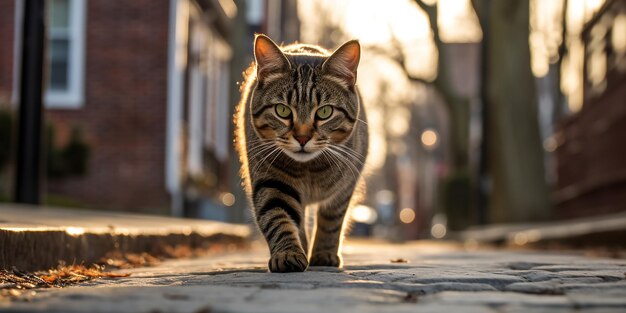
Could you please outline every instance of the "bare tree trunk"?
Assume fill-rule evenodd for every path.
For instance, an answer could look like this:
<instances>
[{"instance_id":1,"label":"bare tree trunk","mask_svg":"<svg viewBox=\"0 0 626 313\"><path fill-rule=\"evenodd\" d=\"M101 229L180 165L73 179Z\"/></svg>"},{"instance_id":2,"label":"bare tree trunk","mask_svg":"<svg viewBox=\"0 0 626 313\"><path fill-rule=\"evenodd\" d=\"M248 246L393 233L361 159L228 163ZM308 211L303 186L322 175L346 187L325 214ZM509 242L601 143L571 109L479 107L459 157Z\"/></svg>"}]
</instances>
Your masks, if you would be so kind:
<instances>
[{"instance_id":1,"label":"bare tree trunk","mask_svg":"<svg viewBox=\"0 0 626 313\"><path fill-rule=\"evenodd\" d=\"M486 96L484 100L489 114L486 122L489 135L487 146L490 173L492 178L492 189L490 203L490 222L519 222L543 220L549 217L549 204L539 129L535 84L530 65L529 30L529 0L503 0L491 1L485 10L481 10L482 1L475 0L474 4L481 20L487 19L490 26L486 49L488 64L486 64Z\"/></svg>"}]
</instances>

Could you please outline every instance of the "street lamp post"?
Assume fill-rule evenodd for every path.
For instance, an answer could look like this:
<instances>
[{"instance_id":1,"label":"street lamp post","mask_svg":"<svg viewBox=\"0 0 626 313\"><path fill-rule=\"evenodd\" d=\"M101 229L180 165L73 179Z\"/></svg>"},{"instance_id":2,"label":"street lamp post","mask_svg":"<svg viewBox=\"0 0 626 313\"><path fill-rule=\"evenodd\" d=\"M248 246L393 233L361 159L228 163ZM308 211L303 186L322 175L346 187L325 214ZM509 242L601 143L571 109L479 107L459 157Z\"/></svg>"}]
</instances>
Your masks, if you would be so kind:
<instances>
[{"instance_id":1,"label":"street lamp post","mask_svg":"<svg viewBox=\"0 0 626 313\"><path fill-rule=\"evenodd\" d=\"M24 2L21 55L21 72L20 83L17 149L16 168L15 201L21 203L38 204L40 200L42 149L42 106L45 39L45 0L25 0Z\"/></svg>"}]
</instances>

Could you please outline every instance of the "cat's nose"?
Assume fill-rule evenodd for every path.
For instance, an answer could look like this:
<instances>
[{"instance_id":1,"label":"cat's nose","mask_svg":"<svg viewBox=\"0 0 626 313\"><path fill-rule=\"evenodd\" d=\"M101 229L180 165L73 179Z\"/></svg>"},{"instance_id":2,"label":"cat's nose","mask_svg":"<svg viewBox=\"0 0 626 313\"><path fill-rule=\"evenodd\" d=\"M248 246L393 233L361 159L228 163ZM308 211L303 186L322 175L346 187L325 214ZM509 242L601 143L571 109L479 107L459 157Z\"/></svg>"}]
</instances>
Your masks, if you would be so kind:
<instances>
[{"instance_id":1,"label":"cat's nose","mask_svg":"<svg viewBox=\"0 0 626 313\"><path fill-rule=\"evenodd\" d=\"M307 142L311 139L312 136L308 135L294 135L294 138L299 142L301 146L305 146Z\"/></svg>"}]
</instances>

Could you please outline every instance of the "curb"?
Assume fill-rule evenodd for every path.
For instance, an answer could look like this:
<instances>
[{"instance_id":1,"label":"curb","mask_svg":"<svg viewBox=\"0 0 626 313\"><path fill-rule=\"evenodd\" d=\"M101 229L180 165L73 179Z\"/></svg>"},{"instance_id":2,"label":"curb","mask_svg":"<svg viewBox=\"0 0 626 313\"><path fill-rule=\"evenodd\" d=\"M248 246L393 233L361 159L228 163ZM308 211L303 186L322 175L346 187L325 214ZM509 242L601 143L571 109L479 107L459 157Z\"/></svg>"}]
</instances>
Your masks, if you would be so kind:
<instances>
[{"instance_id":1,"label":"curb","mask_svg":"<svg viewBox=\"0 0 626 313\"><path fill-rule=\"evenodd\" d=\"M0 268L7 269L14 267L28 271L48 269L56 267L60 261L70 264L91 263L97 262L111 252L130 253L148 253L155 256L166 256L166 249L177 246L186 246L192 249L207 249L217 245L239 248L245 248L250 240L251 230L248 226L201 220L118 213L61 209L11 204L12 205L0 205Z\"/></svg>"},{"instance_id":2,"label":"curb","mask_svg":"<svg viewBox=\"0 0 626 313\"><path fill-rule=\"evenodd\" d=\"M609 246L622 246L626 244L623 239L626 234L626 212L616 214L560 221L529 224L507 224L478 227L464 231L458 233L458 239L465 242L500 244L519 246L530 244L540 244L563 243L580 246L588 245Z\"/></svg>"}]
</instances>

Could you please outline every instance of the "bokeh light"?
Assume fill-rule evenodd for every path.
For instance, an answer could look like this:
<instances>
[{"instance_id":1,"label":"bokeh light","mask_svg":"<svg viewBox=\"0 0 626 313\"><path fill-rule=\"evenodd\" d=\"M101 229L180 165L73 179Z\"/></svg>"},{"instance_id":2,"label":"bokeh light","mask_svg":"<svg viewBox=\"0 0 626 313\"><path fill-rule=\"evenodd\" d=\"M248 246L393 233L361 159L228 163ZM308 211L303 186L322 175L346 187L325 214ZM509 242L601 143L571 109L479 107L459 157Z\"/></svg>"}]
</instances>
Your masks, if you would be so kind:
<instances>
[{"instance_id":1,"label":"bokeh light","mask_svg":"<svg viewBox=\"0 0 626 313\"><path fill-rule=\"evenodd\" d=\"M235 197L232 193L226 192L221 195L221 199L222 203L226 206L231 206L235 204Z\"/></svg>"},{"instance_id":2,"label":"bokeh light","mask_svg":"<svg viewBox=\"0 0 626 313\"><path fill-rule=\"evenodd\" d=\"M363 205L358 205L351 209L350 215L353 221L366 224L372 224L376 222L378 216L375 210L371 207Z\"/></svg>"},{"instance_id":3,"label":"bokeh light","mask_svg":"<svg viewBox=\"0 0 626 313\"><path fill-rule=\"evenodd\" d=\"M403 223L408 224L412 223L415 219L416 215L414 210L411 208L405 208L401 210L399 214L400 221Z\"/></svg>"},{"instance_id":4,"label":"bokeh light","mask_svg":"<svg viewBox=\"0 0 626 313\"><path fill-rule=\"evenodd\" d=\"M446 236L447 230L446 226L443 224L434 224L431 228L431 233L432 237L437 238L435 239L440 239Z\"/></svg>"},{"instance_id":5,"label":"bokeh light","mask_svg":"<svg viewBox=\"0 0 626 313\"><path fill-rule=\"evenodd\" d=\"M432 129L428 129L424 131L423 131L421 135L421 141L425 148L431 150L437 147L438 143L438 135L436 131Z\"/></svg>"}]
</instances>

